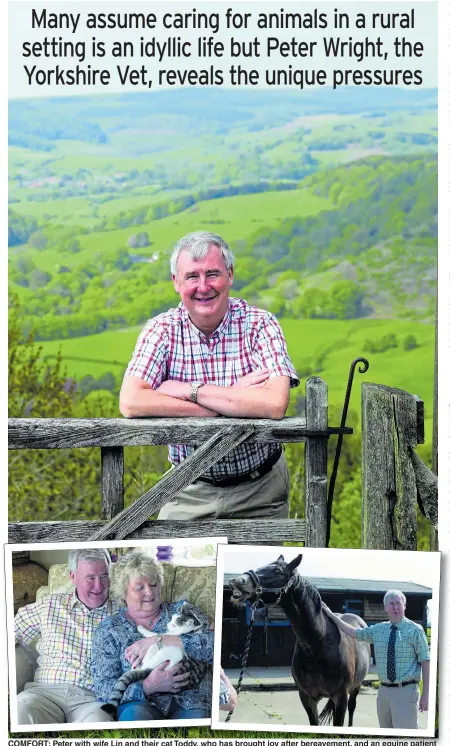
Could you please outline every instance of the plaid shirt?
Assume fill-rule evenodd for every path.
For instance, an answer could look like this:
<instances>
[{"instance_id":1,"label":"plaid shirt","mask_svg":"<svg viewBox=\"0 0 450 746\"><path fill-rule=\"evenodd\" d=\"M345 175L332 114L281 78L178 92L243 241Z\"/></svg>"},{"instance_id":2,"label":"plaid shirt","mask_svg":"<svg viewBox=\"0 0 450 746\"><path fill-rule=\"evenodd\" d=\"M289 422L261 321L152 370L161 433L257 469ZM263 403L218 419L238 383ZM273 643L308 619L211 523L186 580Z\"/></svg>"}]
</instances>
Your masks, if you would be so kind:
<instances>
[{"instance_id":1,"label":"plaid shirt","mask_svg":"<svg viewBox=\"0 0 450 746\"><path fill-rule=\"evenodd\" d=\"M94 631L99 623L118 610L119 606L116 601L110 601L95 609L89 609L80 602L75 591L69 593L53 594L33 603L20 608L15 618L15 644L29 644L35 637L40 636L36 648L39 655L37 672L34 679L35 683L52 684L71 684L93 691L94 685L91 670L91 656Z\"/></svg>"},{"instance_id":2,"label":"plaid shirt","mask_svg":"<svg viewBox=\"0 0 450 746\"><path fill-rule=\"evenodd\" d=\"M236 381L254 370L267 366L271 377L289 376L291 388L297 386L299 381L289 357L281 328L273 314L249 305L242 299L230 298L228 311L220 324L209 339L193 325L183 304L149 320L138 339L132 359L124 375L140 377L156 390L166 379L184 382L199 382L223 386L232 386ZM210 475L219 478L247 474L255 469L277 450L278 444L257 444L249 443L240 445L211 468ZM169 460L174 464L178 464L195 450L193 446L169 445Z\"/></svg>"},{"instance_id":3,"label":"plaid shirt","mask_svg":"<svg viewBox=\"0 0 450 746\"><path fill-rule=\"evenodd\" d=\"M414 680L419 681L421 677L421 663L430 659L427 640L422 627L405 617L401 622L396 625L397 629L395 647L395 683ZM388 644L391 628L391 622L384 622L356 630L356 639L373 643L375 652L376 666L379 679L383 682L389 683L387 672L387 658Z\"/></svg>"}]
</instances>

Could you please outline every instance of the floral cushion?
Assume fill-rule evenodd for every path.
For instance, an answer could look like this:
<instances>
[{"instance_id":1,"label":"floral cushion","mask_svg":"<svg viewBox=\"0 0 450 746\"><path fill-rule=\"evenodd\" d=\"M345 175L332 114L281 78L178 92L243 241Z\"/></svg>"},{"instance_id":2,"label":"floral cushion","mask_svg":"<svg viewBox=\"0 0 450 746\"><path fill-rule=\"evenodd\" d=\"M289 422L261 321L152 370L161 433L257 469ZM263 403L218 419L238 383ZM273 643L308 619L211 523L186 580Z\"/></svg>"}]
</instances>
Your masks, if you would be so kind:
<instances>
[{"instance_id":1,"label":"floral cushion","mask_svg":"<svg viewBox=\"0 0 450 746\"><path fill-rule=\"evenodd\" d=\"M52 565L49 569L48 585L38 589L36 597L39 600L47 595L55 593L63 593L73 591L74 586L70 578L67 564L60 564L56 565Z\"/></svg>"},{"instance_id":2,"label":"floral cushion","mask_svg":"<svg viewBox=\"0 0 450 746\"><path fill-rule=\"evenodd\" d=\"M184 599L197 606L208 614L210 618L214 618L215 598L215 579L216 571L215 566L196 568L175 566L168 563L163 563L164 583L161 594L162 601L172 601ZM70 579L67 564L52 565L49 570L48 585L39 588L36 594L36 600L40 600L49 594L69 592L75 587Z\"/></svg>"},{"instance_id":3,"label":"floral cushion","mask_svg":"<svg viewBox=\"0 0 450 746\"><path fill-rule=\"evenodd\" d=\"M175 566L174 571L174 581L171 590L171 601L185 600L198 607L207 614L210 619L214 620L215 608L216 586L216 567L214 566L198 567Z\"/></svg>"}]
</instances>

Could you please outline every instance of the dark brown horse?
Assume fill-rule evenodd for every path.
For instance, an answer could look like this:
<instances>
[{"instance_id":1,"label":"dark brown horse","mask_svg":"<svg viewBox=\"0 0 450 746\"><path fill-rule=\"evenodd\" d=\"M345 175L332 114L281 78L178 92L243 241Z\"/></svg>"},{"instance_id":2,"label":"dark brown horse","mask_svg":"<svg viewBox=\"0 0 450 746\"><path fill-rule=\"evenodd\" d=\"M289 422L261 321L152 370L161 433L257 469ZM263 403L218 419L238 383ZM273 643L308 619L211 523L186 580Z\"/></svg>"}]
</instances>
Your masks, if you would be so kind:
<instances>
[{"instance_id":1,"label":"dark brown horse","mask_svg":"<svg viewBox=\"0 0 450 746\"><path fill-rule=\"evenodd\" d=\"M291 623L296 639L292 665L293 677L298 688L301 701L306 711L311 725L331 723L336 726L343 726L347 707L349 714L348 726L352 725L357 696L370 664L370 644L356 641L342 633L323 610L320 594L315 587L295 571L302 559L302 554L288 564L281 555L276 561L256 570L250 570L229 582L233 592L232 601L237 604L258 599L267 606L279 603ZM342 614L343 619L355 627L366 627L365 622L355 614ZM319 716L317 705L321 698L329 699Z\"/></svg>"}]
</instances>

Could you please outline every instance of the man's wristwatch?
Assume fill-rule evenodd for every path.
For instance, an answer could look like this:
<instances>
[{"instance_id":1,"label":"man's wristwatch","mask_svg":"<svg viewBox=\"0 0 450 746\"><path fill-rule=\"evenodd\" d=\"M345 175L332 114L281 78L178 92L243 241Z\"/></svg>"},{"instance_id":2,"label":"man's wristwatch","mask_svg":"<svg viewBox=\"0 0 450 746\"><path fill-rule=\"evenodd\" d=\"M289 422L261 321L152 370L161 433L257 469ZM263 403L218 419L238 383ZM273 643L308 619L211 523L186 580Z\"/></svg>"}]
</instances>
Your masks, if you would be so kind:
<instances>
[{"instance_id":1,"label":"man's wristwatch","mask_svg":"<svg viewBox=\"0 0 450 746\"><path fill-rule=\"evenodd\" d=\"M192 382L191 384L190 401L194 403L197 403L197 399L198 391L199 388L205 384L202 382Z\"/></svg>"}]
</instances>

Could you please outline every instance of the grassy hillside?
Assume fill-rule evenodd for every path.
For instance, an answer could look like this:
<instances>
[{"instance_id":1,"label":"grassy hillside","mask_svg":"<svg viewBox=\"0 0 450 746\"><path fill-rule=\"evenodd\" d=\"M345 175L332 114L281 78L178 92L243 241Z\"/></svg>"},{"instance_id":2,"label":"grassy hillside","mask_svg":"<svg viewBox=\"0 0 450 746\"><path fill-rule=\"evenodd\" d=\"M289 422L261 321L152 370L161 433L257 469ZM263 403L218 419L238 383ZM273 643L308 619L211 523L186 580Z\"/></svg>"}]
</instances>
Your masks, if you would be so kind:
<instances>
[{"instance_id":1,"label":"grassy hillside","mask_svg":"<svg viewBox=\"0 0 450 746\"><path fill-rule=\"evenodd\" d=\"M355 426L355 437L344 439L333 508L332 545L360 547L361 447L359 434L361 385L363 381L395 386L420 396L425 402L426 444L418 451L429 463L431 438L437 238L437 90L340 88L339 97L327 90L297 92L269 91L170 90L155 94L105 95L12 101L9 108L9 212L8 219L9 275L14 306L10 324L10 404L12 416L84 417L118 416L118 388L144 321L178 303L169 274L168 258L174 242L189 231L211 230L224 236L237 256L233 294L277 314L302 385L291 393L291 412L302 412L306 378L318 374L329 384L330 424L338 426L351 362L358 356L368 357L371 369L363 376L356 371L348 421ZM100 454L83 450L70 454L26 450L11 457L9 502L11 520L92 519L100 515ZM125 506L150 488L167 467L165 447L126 449ZM292 479L291 515L303 515L303 445L285 448ZM31 329L43 355L23 337ZM336 437L329 444L329 475ZM421 547L430 531L422 522ZM74 391L66 378L76 381Z\"/></svg>"},{"instance_id":2,"label":"grassy hillside","mask_svg":"<svg viewBox=\"0 0 450 746\"><path fill-rule=\"evenodd\" d=\"M248 238L258 227L274 227L285 218L297 216L304 217L317 214L323 209L333 209L329 199L315 195L312 190L298 189L237 196L212 200L198 203L184 212L161 219L122 229L79 235L80 250L76 253L62 252L58 248L41 251L28 247L26 253L36 266L51 273L58 269L61 264L75 268L89 261L94 253L126 248L129 237L139 231L147 231L151 247L137 248L134 253L147 256L152 252L169 251L181 236L195 230L209 230L223 234L232 245L236 240ZM130 210L141 205L148 206L162 198L159 194L148 198L140 195L126 199L116 200L126 209ZM113 204L105 203L102 211L106 215L113 215ZM79 211L73 219L79 223L85 220ZM65 210L70 210L70 200L62 204ZM165 195L166 201L171 198L170 193ZM10 258L14 258L14 249Z\"/></svg>"},{"instance_id":3,"label":"grassy hillside","mask_svg":"<svg viewBox=\"0 0 450 746\"><path fill-rule=\"evenodd\" d=\"M237 256L235 291L249 301L291 319L338 319L388 317L430 321L434 315L437 238L437 162L432 156L385 157L379 156L314 174L302 181L298 188L255 192L252 185L244 186L253 192L227 196L229 189L196 192L164 202L141 204L133 208L103 217L103 223L90 231L79 214L76 225L48 222L10 210L10 243L11 279L22 299L29 326L39 320L36 330L39 339L79 337L109 329L129 327L173 305L177 299L169 278L168 257L175 240L194 230L213 230L227 238Z\"/></svg>"},{"instance_id":4,"label":"grassy hillside","mask_svg":"<svg viewBox=\"0 0 450 746\"><path fill-rule=\"evenodd\" d=\"M424 379L431 381L432 331L435 304L437 232L436 91L360 91L342 89L338 100L325 91L309 92L300 98L292 93L255 92L175 91L149 96L131 95L12 102L10 109L9 248L11 289L20 296L25 329L34 328L48 355L54 355L61 339L69 373L77 378L113 373L118 379L130 355L139 328L149 316L157 314L178 302L168 272L168 256L175 241L188 232L204 229L220 233L229 241L237 257L234 293L277 314L283 321L292 357L304 376L318 372L328 379L331 395L340 401L350 360L362 353L367 335L374 341L395 333L398 345L370 355L374 380L416 390L415 382L430 395ZM419 347L406 351L402 346L406 335L413 334Z\"/></svg>"},{"instance_id":5,"label":"grassy hillside","mask_svg":"<svg viewBox=\"0 0 450 746\"><path fill-rule=\"evenodd\" d=\"M359 411L359 391L362 380L394 386L418 395L424 400L426 419L430 425L432 413L432 402L434 343L434 325L394 320L384 320L338 321L281 319L281 325L286 338L291 359L302 379L300 391L304 392L305 379L310 375L319 375L328 383L330 403L342 406L350 362L361 355L369 359L371 369L363 377L356 373L352 398L352 407ZM133 351L141 326L128 329L61 341L42 342L43 355L51 360L60 349L69 376L79 380L88 375L98 378L109 371L120 380ZM365 340L378 340L390 334L395 334L399 346L377 354L364 351ZM404 340L410 335L414 336L418 346L414 349L405 352L403 348ZM427 439L432 434L428 427Z\"/></svg>"}]
</instances>

